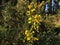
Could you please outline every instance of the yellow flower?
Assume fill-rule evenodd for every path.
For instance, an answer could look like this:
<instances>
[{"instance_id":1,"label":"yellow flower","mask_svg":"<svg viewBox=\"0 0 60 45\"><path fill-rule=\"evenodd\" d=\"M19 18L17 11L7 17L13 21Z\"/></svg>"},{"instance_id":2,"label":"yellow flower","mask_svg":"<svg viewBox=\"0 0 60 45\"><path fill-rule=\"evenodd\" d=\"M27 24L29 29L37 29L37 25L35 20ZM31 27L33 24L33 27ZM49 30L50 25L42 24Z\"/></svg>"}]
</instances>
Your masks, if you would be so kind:
<instances>
[{"instance_id":1,"label":"yellow flower","mask_svg":"<svg viewBox=\"0 0 60 45\"><path fill-rule=\"evenodd\" d=\"M28 8L31 9L33 7L30 5L28 5Z\"/></svg>"},{"instance_id":2,"label":"yellow flower","mask_svg":"<svg viewBox=\"0 0 60 45\"><path fill-rule=\"evenodd\" d=\"M40 26L37 26L37 30L39 27Z\"/></svg>"},{"instance_id":3,"label":"yellow flower","mask_svg":"<svg viewBox=\"0 0 60 45\"><path fill-rule=\"evenodd\" d=\"M32 23L30 22L32 21L28 21L28 24Z\"/></svg>"},{"instance_id":4,"label":"yellow flower","mask_svg":"<svg viewBox=\"0 0 60 45\"><path fill-rule=\"evenodd\" d=\"M36 22L39 23L38 19L35 19Z\"/></svg>"},{"instance_id":5,"label":"yellow flower","mask_svg":"<svg viewBox=\"0 0 60 45\"><path fill-rule=\"evenodd\" d=\"M44 3L44 1L42 1L39 6L40 8Z\"/></svg>"},{"instance_id":6,"label":"yellow flower","mask_svg":"<svg viewBox=\"0 0 60 45\"><path fill-rule=\"evenodd\" d=\"M28 33L28 34L25 35L28 37L32 36Z\"/></svg>"},{"instance_id":7,"label":"yellow flower","mask_svg":"<svg viewBox=\"0 0 60 45\"><path fill-rule=\"evenodd\" d=\"M34 5L35 9L37 6L36 2Z\"/></svg>"},{"instance_id":8,"label":"yellow flower","mask_svg":"<svg viewBox=\"0 0 60 45\"><path fill-rule=\"evenodd\" d=\"M33 19L32 22L36 23L40 24L38 23L42 22L42 18L41 15L35 14L37 15L32 16Z\"/></svg>"},{"instance_id":9,"label":"yellow flower","mask_svg":"<svg viewBox=\"0 0 60 45\"><path fill-rule=\"evenodd\" d=\"M37 14L34 16L32 17L35 18L35 19L39 17L38 16Z\"/></svg>"},{"instance_id":10,"label":"yellow flower","mask_svg":"<svg viewBox=\"0 0 60 45\"><path fill-rule=\"evenodd\" d=\"M26 30L25 33L26 35L28 32L28 30Z\"/></svg>"},{"instance_id":11,"label":"yellow flower","mask_svg":"<svg viewBox=\"0 0 60 45\"><path fill-rule=\"evenodd\" d=\"M36 9L31 9L31 12L34 12L35 10Z\"/></svg>"},{"instance_id":12,"label":"yellow flower","mask_svg":"<svg viewBox=\"0 0 60 45\"><path fill-rule=\"evenodd\" d=\"M32 33L35 33L33 30Z\"/></svg>"},{"instance_id":13,"label":"yellow flower","mask_svg":"<svg viewBox=\"0 0 60 45\"><path fill-rule=\"evenodd\" d=\"M31 40L31 38L29 37L27 37L27 41Z\"/></svg>"},{"instance_id":14,"label":"yellow flower","mask_svg":"<svg viewBox=\"0 0 60 45\"><path fill-rule=\"evenodd\" d=\"M25 32L26 37L30 37L31 35L29 31L27 29Z\"/></svg>"},{"instance_id":15,"label":"yellow flower","mask_svg":"<svg viewBox=\"0 0 60 45\"><path fill-rule=\"evenodd\" d=\"M31 16L29 19L28 17L28 20L32 20Z\"/></svg>"},{"instance_id":16,"label":"yellow flower","mask_svg":"<svg viewBox=\"0 0 60 45\"><path fill-rule=\"evenodd\" d=\"M30 11L28 11L27 10L26 15L30 15Z\"/></svg>"},{"instance_id":17,"label":"yellow flower","mask_svg":"<svg viewBox=\"0 0 60 45\"><path fill-rule=\"evenodd\" d=\"M39 40L39 38L35 37L33 37L34 42L35 41Z\"/></svg>"}]
</instances>

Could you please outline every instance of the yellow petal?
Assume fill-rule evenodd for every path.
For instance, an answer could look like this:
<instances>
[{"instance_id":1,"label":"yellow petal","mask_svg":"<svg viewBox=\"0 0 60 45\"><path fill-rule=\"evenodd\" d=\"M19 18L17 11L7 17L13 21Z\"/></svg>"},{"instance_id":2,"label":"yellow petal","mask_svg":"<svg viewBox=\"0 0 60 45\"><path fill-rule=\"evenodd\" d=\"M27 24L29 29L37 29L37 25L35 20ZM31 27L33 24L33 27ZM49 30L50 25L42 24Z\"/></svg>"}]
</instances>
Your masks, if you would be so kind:
<instances>
[{"instance_id":1,"label":"yellow petal","mask_svg":"<svg viewBox=\"0 0 60 45\"><path fill-rule=\"evenodd\" d=\"M30 15L30 11L28 11L27 10L26 15Z\"/></svg>"},{"instance_id":2,"label":"yellow petal","mask_svg":"<svg viewBox=\"0 0 60 45\"><path fill-rule=\"evenodd\" d=\"M31 12L34 12L35 10L36 9L32 9Z\"/></svg>"},{"instance_id":3,"label":"yellow petal","mask_svg":"<svg viewBox=\"0 0 60 45\"><path fill-rule=\"evenodd\" d=\"M27 23L30 24L32 22L30 21Z\"/></svg>"},{"instance_id":4,"label":"yellow petal","mask_svg":"<svg viewBox=\"0 0 60 45\"><path fill-rule=\"evenodd\" d=\"M31 40L30 36L29 38L28 36L27 41Z\"/></svg>"},{"instance_id":5,"label":"yellow petal","mask_svg":"<svg viewBox=\"0 0 60 45\"><path fill-rule=\"evenodd\" d=\"M32 20L31 16L29 19L28 17L28 20Z\"/></svg>"},{"instance_id":6,"label":"yellow petal","mask_svg":"<svg viewBox=\"0 0 60 45\"><path fill-rule=\"evenodd\" d=\"M30 5L28 5L28 8L31 9L33 7Z\"/></svg>"},{"instance_id":7,"label":"yellow petal","mask_svg":"<svg viewBox=\"0 0 60 45\"><path fill-rule=\"evenodd\" d=\"M34 40L35 41L40 39L36 37L33 38Z\"/></svg>"},{"instance_id":8,"label":"yellow petal","mask_svg":"<svg viewBox=\"0 0 60 45\"><path fill-rule=\"evenodd\" d=\"M35 33L33 30L32 33Z\"/></svg>"},{"instance_id":9,"label":"yellow petal","mask_svg":"<svg viewBox=\"0 0 60 45\"><path fill-rule=\"evenodd\" d=\"M28 32L28 30L26 30L25 33L26 35Z\"/></svg>"}]
</instances>

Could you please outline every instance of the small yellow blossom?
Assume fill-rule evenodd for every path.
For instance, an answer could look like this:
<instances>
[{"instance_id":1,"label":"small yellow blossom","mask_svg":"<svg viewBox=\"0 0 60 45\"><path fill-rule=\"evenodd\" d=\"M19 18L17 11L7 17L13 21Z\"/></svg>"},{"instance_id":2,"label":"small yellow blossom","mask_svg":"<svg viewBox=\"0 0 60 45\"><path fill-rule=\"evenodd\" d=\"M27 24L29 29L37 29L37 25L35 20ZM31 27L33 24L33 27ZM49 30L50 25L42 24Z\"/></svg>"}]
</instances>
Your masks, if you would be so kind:
<instances>
[{"instance_id":1,"label":"small yellow blossom","mask_svg":"<svg viewBox=\"0 0 60 45\"><path fill-rule=\"evenodd\" d=\"M34 26L36 24L36 20L33 24Z\"/></svg>"},{"instance_id":2,"label":"small yellow blossom","mask_svg":"<svg viewBox=\"0 0 60 45\"><path fill-rule=\"evenodd\" d=\"M26 30L25 33L26 35L28 32L28 30Z\"/></svg>"},{"instance_id":3,"label":"small yellow blossom","mask_svg":"<svg viewBox=\"0 0 60 45\"><path fill-rule=\"evenodd\" d=\"M33 30L32 33L35 33Z\"/></svg>"},{"instance_id":4,"label":"small yellow blossom","mask_svg":"<svg viewBox=\"0 0 60 45\"><path fill-rule=\"evenodd\" d=\"M27 41L31 40L31 38L29 37L27 37Z\"/></svg>"},{"instance_id":5,"label":"small yellow blossom","mask_svg":"<svg viewBox=\"0 0 60 45\"><path fill-rule=\"evenodd\" d=\"M39 27L40 26L37 26L37 30Z\"/></svg>"},{"instance_id":6,"label":"small yellow blossom","mask_svg":"<svg viewBox=\"0 0 60 45\"><path fill-rule=\"evenodd\" d=\"M34 6L35 9L37 7L37 3L35 3Z\"/></svg>"},{"instance_id":7,"label":"small yellow blossom","mask_svg":"<svg viewBox=\"0 0 60 45\"><path fill-rule=\"evenodd\" d=\"M34 42L35 41L39 40L39 38L35 37L33 37Z\"/></svg>"},{"instance_id":8,"label":"small yellow blossom","mask_svg":"<svg viewBox=\"0 0 60 45\"><path fill-rule=\"evenodd\" d=\"M42 1L39 5L40 8L44 3L44 1Z\"/></svg>"},{"instance_id":9,"label":"small yellow blossom","mask_svg":"<svg viewBox=\"0 0 60 45\"><path fill-rule=\"evenodd\" d=\"M29 31L27 29L25 32L26 37L31 37L31 35Z\"/></svg>"},{"instance_id":10,"label":"small yellow blossom","mask_svg":"<svg viewBox=\"0 0 60 45\"><path fill-rule=\"evenodd\" d=\"M32 21L28 21L28 24L32 23L30 22Z\"/></svg>"},{"instance_id":11,"label":"small yellow blossom","mask_svg":"<svg viewBox=\"0 0 60 45\"><path fill-rule=\"evenodd\" d=\"M28 17L28 20L32 20L31 16L29 19Z\"/></svg>"},{"instance_id":12,"label":"small yellow blossom","mask_svg":"<svg viewBox=\"0 0 60 45\"><path fill-rule=\"evenodd\" d=\"M35 19L35 22L39 23L39 20L37 19Z\"/></svg>"},{"instance_id":13,"label":"small yellow blossom","mask_svg":"<svg viewBox=\"0 0 60 45\"><path fill-rule=\"evenodd\" d=\"M30 15L30 11L28 11L27 10L26 15Z\"/></svg>"},{"instance_id":14,"label":"small yellow blossom","mask_svg":"<svg viewBox=\"0 0 60 45\"><path fill-rule=\"evenodd\" d=\"M31 9L31 12L34 12L35 10L36 9Z\"/></svg>"},{"instance_id":15,"label":"small yellow blossom","mask_svg":"<svg viewBox=\"0 0 60 45\"><path fill-rule=\"evenodd\" d=\"M26 34L27 37L31 37L30 36L29 32L28 34Z\"/></svg>"},{"instance_id":16,"label":"small yellow blossom","mask_svg":"<svg viewBox=\"0 0 60 45\"><path fill-rule=\"evenodd\" d=\"M35 18L35 19L39 17L37 14L34 16L32 17Z\"/></svg>"},{"instance_id":17,"label":"small yellow blossom","mask_svg":"<svg viewBox=\"0 0 60 45\"><path fill-rule=\"evenodd\" d=\"M31 9L33 7L30 5L28 5L28 9Z\"/></svg>"}]
</instances>

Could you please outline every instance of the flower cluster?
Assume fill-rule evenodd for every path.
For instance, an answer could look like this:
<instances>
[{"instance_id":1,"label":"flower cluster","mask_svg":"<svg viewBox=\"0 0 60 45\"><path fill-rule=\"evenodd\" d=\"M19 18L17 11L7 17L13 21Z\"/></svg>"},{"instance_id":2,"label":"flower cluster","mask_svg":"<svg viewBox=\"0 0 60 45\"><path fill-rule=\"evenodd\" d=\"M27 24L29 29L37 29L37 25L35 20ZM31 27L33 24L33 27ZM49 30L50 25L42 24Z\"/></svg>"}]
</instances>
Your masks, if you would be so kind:
<instances>
[{"instance_id":1,"label":"flower cluster","mask_svg":"<svg viewBox=\"0 0 60 45\"><path fill-rule=\"evenodd\" d=\"M31 24L31 27L27 30L25 30L25 35L24 39L30 42L32 41L36 41L39 40L39 37L34 37L34 34L36 34L35 30L36 31L39 33L39 26L41 21L42 23L42 18L41 14L38 14L37 10L39 5L40 8L39 4L38 6L36 2L31 2L32 3L28 4L27 8L29 9L26 11L27 20L29 27ZM40 4L42 5L41 2ZM42 1L42 3L43 3L43 2Z\"/></svg>"},{"instance_id":2,"label":"flower cluster","mask_svg":"<svg viewBox=\"0 0 60 45\"><path fill-rule=\"evenodd\" d=\"M25 34L24 32L25 36L25 38L24 39L30 42L32 41L36 41L40 39L36 37L33 37L33 34L36 32L32 31L32 32L28 30L25 30Z\"/></svg>"}]
</instances>

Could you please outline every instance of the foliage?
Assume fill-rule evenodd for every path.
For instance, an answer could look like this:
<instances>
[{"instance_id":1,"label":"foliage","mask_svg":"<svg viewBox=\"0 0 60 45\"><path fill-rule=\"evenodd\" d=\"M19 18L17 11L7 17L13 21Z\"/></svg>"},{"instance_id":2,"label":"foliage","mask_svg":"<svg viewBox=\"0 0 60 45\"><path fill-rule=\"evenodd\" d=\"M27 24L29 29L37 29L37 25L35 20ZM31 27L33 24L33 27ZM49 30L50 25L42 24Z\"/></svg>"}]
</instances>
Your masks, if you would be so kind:
<instances>
[{"instance_id":1,"label":"foliage","mask_svg":"<svg viewBox=\"0 0 60 45\"><path fill-rule=\"evenodd\" d=\"M12 1L8 1L7 5L1 6L0 7L0 45L60 45L60 34L59 29L60 31L59 25L56 25L57 23L56 24L57 20L57 15L58 13L59 15L60 10L59 12L59 9L57 14L53 14L55 15L52 14L49 14L44 12L45 8L44 10L45 6L44 8L45 3L51 1L49 0L45 1L47 2L43 1L40 3L41 2L37 2L37 0L32 0L31 2L28 0L17 0L17 1L16 5L15 2L11 0Z\"/></svg>"}]
</instances>

